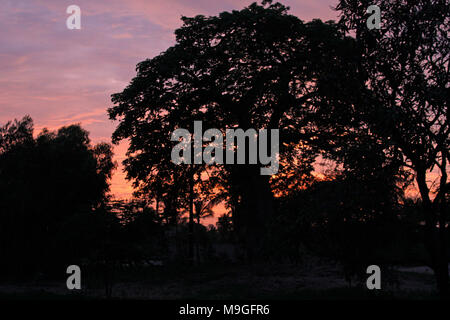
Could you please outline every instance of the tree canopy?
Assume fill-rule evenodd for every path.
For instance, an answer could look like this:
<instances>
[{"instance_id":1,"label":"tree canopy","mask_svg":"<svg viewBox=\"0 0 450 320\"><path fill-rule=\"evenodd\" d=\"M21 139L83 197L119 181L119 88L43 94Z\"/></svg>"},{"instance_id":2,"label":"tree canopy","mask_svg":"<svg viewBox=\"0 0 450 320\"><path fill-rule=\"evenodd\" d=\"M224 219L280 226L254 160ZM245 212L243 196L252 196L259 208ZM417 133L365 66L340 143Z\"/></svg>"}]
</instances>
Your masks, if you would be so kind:
<instances>
[{"instance_id":1,"label":"tree canopy","mask_svg":"<svg viewBox=\"0 0 450 320\"><path fill-rule=\"evenodd\" d=\"M106 198L112 171L115 165L112 159L112 150L110 144L102 143L92 146L87 132L78 125L70 125L53 132L45 129L34 138L32 118L28 117L8 123L0 128L0 219L1 255L5 262L1 267L8 268L28 268L27 271L50 266L55 259L64 255L62 249L58 247L57 239L63 225L77 215L90 213L102 206ZM84 230L78 230L78 234L82 234Z\"/></svg>"},{"instance_id":2,"label":"tree canopy","mask_svg":"<svg viewBox=\"0 0 450 320\"><path fill-rule=\"evenodd\" d=\"M341 11L341 24L356 35L357 49L360 57L358 69L365 80L363 89L356 91L359 97L354 105L354 111L363 126L369 130L373 138L383 142L383 152L396 157L401 166L412 169L420 192L428 234L426 243L431 255L431 264L436 272L438 285L442 294L448 294L447 222L449 218L447 201L448 187L448 171L450 132L449 109L450 86L449 75L450 46L449 37L450 7L446 0L418 1L364 1L342 0L336 8ZM366 10L369 5L377 5L382 9L381 29L369 30L366 26L367 15ZM438 176L433 184L428 183L433 174Z\"/></svg>"},{"instance_id":3,"label":"tree canopy","mask_svg":"<svg viewBox=\"0 0 450 320\"><path fill-rule=\"evenodd\" d=\"M307 23L288 13L288 7L268 1L260 5L254 3L240 11L224 12L217 16L197 16L193 18L183 17L183 26L176 31L176 44L154 58L143 61L137 65L137 75L123 91L112 96L113 106L108 111L111 119L120 121L113 135L113 141L129 139L128 157L124 162L128 177L135 180L135 185L151 194L158 190L169 190L171 185L178 183L178 177L188 177L191 172L182 166L175 166L170 160L171 148L170 135L177 128L192 128L194 120L201 120L206 128L243 128L275 128L280 129L280 160L282 166L278 181L276 176L272 177L272 183L279 189L287 189L292 183L293 177L303 176L306 180L312 170L312 163L317 155L313 148L298 148L298 144L306 141L307 128L313 125L307 115L315 110L315 106L326 96L337 94L329 82L339 82L340 74L347 75L353 71L351 57L352 41L336 23L317 20ZM233 218L237 224L251 229L272 212L272 192L268 178L259 176L258 165L224 166L209 167L210 172L220 175L222 184L237 200L237 209ZM194 166L193 170L199 173L205 171L206 166ZM189 187L180 183L175 192Z\"/></svg>"}]
</instances>

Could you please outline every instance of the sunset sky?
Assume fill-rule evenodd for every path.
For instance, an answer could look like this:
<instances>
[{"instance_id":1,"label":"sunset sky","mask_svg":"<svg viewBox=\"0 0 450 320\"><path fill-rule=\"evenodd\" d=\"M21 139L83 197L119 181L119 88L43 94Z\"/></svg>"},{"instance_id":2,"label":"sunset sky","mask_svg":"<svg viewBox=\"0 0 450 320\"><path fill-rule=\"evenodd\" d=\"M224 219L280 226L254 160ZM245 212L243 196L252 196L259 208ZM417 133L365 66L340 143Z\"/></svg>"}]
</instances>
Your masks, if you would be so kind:
<instances>
[{"instance_id":1,"label":"sunset sky","mask_svg":"<svg viewBox=\"0 0 450 320\"><path fill-rule=\"evenodd\" d=\"M106 109L111 106L110 94L122 91L134 75L136 64L144 59L153 57L174 44L174 30L181 25L180 16L215 15L221 12L245 7L253 1L229 0L106 0L32 0L2 0L0 10L0 126L8 121L29 114L34 120L36 134L44 127L55 129L68 124L79 123L90 132L90 137L94 143L102 141L110 142L112 132L117 124L108 119ZM280 2L291 7L291 13L306 21L316 18L324 20L337 19L337 13L330 8L336 4L333 0L286 0ZM128 198L131 193L131 186L127 182L120 166L113 176L111 190L117 198ZM81 30L69 30L66 26L66 8L73 3L81 8ZM121 163L127 147L124 143L115 147L115 160Z\"/></svg>"}]
</instances>

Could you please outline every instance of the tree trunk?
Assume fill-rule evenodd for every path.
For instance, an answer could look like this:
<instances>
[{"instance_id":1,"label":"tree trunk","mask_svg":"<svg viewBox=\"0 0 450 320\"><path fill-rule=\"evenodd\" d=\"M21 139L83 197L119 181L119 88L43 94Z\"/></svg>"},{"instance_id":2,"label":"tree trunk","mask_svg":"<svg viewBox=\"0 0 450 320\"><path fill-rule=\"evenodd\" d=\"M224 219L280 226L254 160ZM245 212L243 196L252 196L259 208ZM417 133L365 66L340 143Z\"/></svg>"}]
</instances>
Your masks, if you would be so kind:
<instances>
[{"instance_id":1,"label":"tree trunk","mask_svg":"<svg viewBox=\"0 0 450 320\"><path fill-rule=\"evenodd\" d=\"M273 214L273 196L270 189L269 180L269 176L261 176L259 166L251 165L243 165L233 171L235 181L238 182L238 190L241 200L236 210L235 218L233 216L233 222L237 232L240 241L244 246L247 261L252 262L261 259L265 245L267 236L267 224L270 218Z\"/></svg>"},{"instance_id":2,"label":"tree trunk","mask_svg":"<svg viewBox=\"0 0 450 320\"><path fill-rule=\"evenodd\" d=\"M189 223L188 221L189 227L188 235L189 247L189 263L192 264L194 263L194 208L193 204L194 196L194 173L193 168L192 168L189 179Z\"/></svg>"},{"instance_id":3,"label":"tree trunk","mask_svg":"<svg viewBox=\"0 0 450 320\"><path fill-rule=\"evenodd\" d=\"M430 255L432 268L433 268L439 294L443 297L448 297L449 293L448 257L447 256L447 238L444 212L439 212L440 210L434 206L429 197L429 190L426 181L426 171L421 169L422 170L417 170L417 181L421 195L425 219L425 245ZM439 228L436 226L439 221Z\"/></svg>"},{"instance_id":4,"label":"tree trunk","mask_svg":"<svg viewBox=\"0 0 450 320\"><path fill-rule=\"evenodd\" d=\"M156 209L155 207L157 217L159 217L159 198L157 195L156 200Z\"/></svg>"},{"instance_id":5,"label":"tree trunk","mask_svg":"<svg viewBox=\"0 0 450 320\"><path fill-rule=\"evenodd\" d=\"M439 212L439 235L438 242L439 240L438 255L439 253L437 264L438 262L439 274L438 289L442 297L450 297L449 286L448 259L448 243L447 245L448 237L448 229L446 225L446 206L445 199L441 199L442 203L437 203L439 206L438 210Z\"/></svg>"}]
</instances>

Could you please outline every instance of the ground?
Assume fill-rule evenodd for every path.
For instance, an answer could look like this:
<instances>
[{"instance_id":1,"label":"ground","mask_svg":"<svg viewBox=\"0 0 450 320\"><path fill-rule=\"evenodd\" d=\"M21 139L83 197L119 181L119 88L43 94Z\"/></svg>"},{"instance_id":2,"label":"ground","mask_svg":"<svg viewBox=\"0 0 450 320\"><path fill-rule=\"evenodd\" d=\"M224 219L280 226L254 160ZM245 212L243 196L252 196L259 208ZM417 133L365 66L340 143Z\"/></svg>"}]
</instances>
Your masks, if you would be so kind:
<instances>
[{"instance_id":1,"label":"ground","mask_svg":"<svg viewBox=\"0 0 450 320\"><path fill-rule=\"evenodd\" d=\"M289 299L307 300L313 299L435 299L435 285L433 276L426 267L396 267L394 273L388 276L396 281L383 281L382 290L368 290L365 286L365 281L353 281L351 287L344 278L340 267L330 263L316 262L302 265L256 265L250 266L232 265L201 266L182 269L162 266L131 268L115 276L111 293L112 299L274 299L278 300ZM64 280L57 282L53 281L16 284L4 283L0 285L0 298L15 299L80 299L105 299L106 293L103 282L87 284L82 282L82 291L68 291Z\"/></svg>"}]
</instances>

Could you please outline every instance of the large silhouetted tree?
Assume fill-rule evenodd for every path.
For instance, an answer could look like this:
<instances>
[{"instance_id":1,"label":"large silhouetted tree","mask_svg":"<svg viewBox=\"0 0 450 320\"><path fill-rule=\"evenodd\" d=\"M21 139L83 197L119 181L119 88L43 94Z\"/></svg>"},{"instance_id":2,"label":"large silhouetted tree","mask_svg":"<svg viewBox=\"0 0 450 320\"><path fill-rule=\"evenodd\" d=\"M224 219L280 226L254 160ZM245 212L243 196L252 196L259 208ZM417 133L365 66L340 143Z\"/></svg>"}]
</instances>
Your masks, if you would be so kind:
<instances>
[{"instance_id":1,"label":"large silhouetted tree","mask_svg":"<svg viewBox=\"0 0 450 320\"><path fill-rule=\"evenodd\" d=\"M171 150L174 144L170 142L171 133L178 128L185 128L193 132L193 120L202 120L204 130L211 128L274 129L281 129L280 154L281 160L290 160L295 154L294 150L302 139L302 128L309 125L304 115L314 110L313 106L320 98L320 94L331 94L325 84L331 81L339 81L340 74L348 73L352 68L345 55L352 51L352 39L346 37L337 25L316 20L306 24L294 16L288 14L288 8L280 4L264 0L262 6L255 3L240 11L224 12L218 16L206 17L183 18L183 26L176 31L176 44L157 56L139 63L137 67L137 75L123 92L113 95L114 106L109 109L110 119L121 120L113 136L113 141L129 139L130 145L125 166L129 177L150 190L172 182L170 175L181 176L183 170L173 165L170 160ZM272 191L269 182L269 177L260 175L260 165L225 165L220 167L235 203L233 219L237 231L243 236L249 255L254 257L264 238L266 221L273 213ZM297 162L298 167L307 172L312 170L311 161L307 159L305 167L303 162ZM307 152L308 159L314 159L316 152ZM296 165L295 161L284 161L291 167ZM196 165L198 173L204 170L204 166ZM290 168L291 173L296 174L295 168Z\"/></svg>"}]
</instances>

